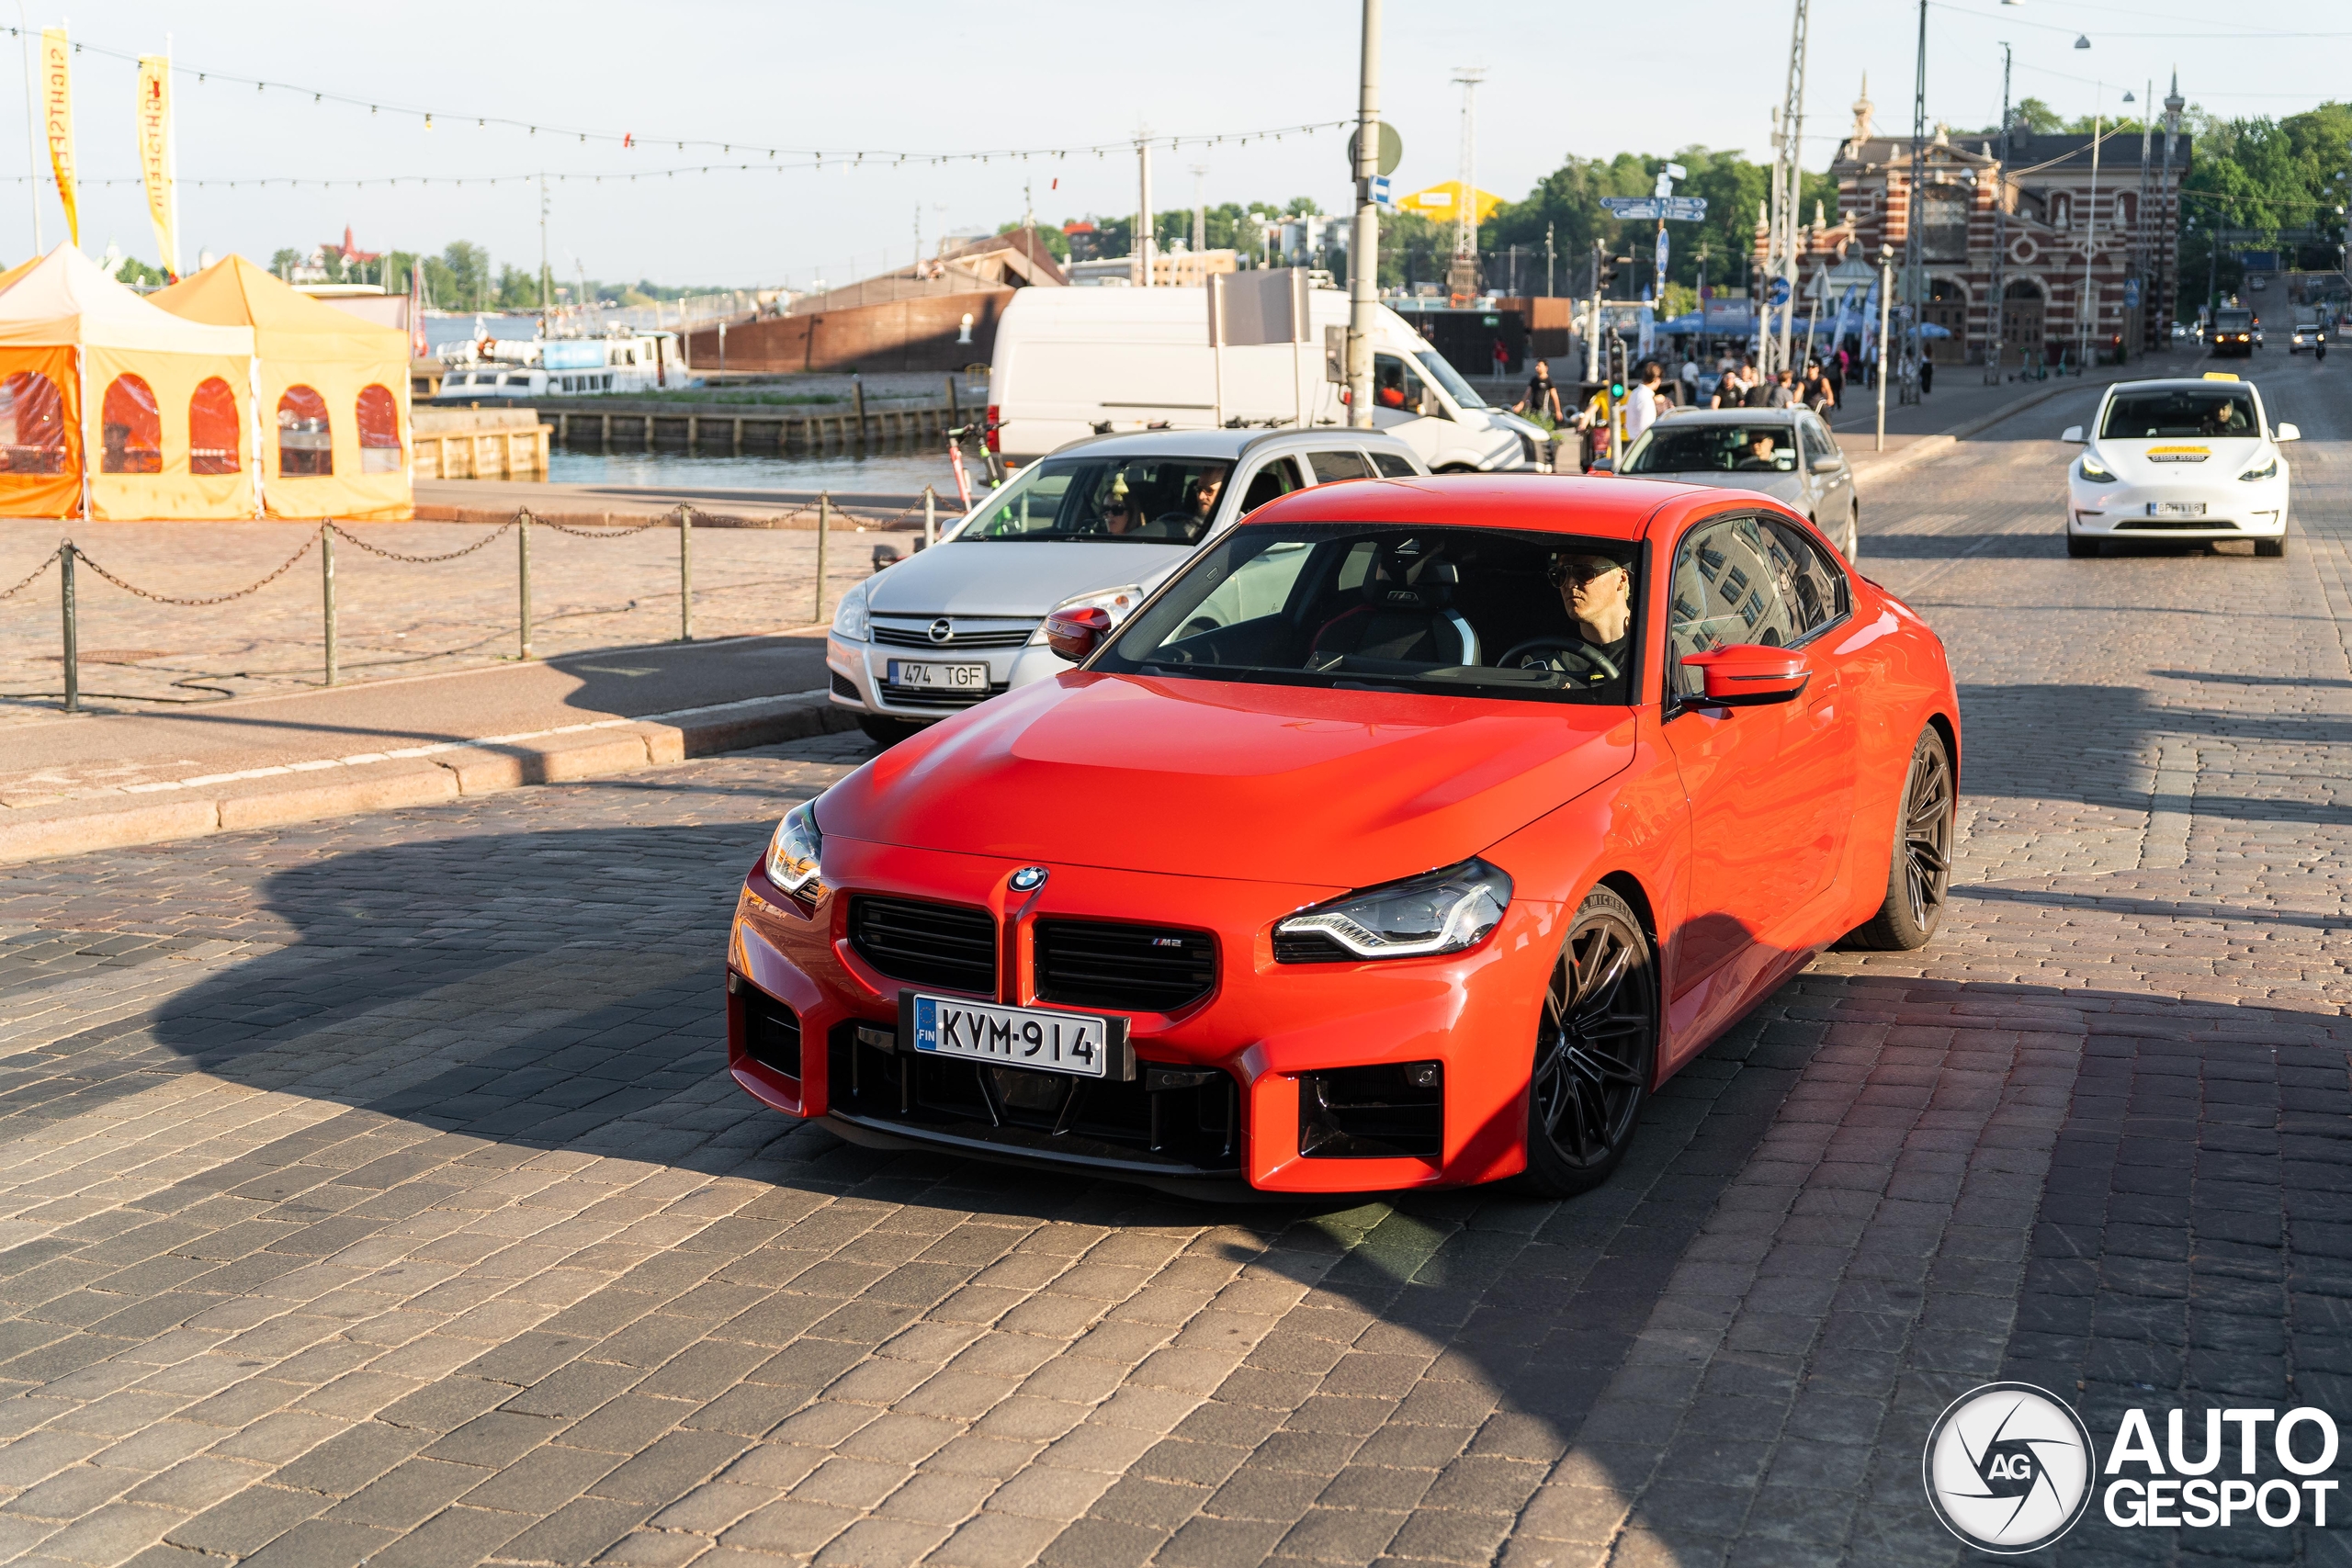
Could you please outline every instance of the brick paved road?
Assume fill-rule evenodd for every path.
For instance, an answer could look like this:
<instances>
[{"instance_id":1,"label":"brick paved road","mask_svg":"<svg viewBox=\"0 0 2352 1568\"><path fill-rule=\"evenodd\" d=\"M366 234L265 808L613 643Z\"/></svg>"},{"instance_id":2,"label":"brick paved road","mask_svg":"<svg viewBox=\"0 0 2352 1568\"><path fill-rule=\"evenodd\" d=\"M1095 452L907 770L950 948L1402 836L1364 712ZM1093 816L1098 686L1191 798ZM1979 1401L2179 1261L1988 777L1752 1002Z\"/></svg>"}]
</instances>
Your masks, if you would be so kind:
<instances>
[{"instance_id":1,"label":"brick paved road","mask_svg":"<svg viewBox=\"0 0 2352 1568\"><path fill-rule=\"evenodd\" d=\"M2084 417L2064 397L1867 501L1871 567L1943 627L1967 690L1966 835L1954 918L1923 955L1826 958L1673 1084L1611 1187L1565 1206L1479 1192L1338 1209L1211 1211L1125 1190L856 1150L755 1111L720 1076L716 962L733 882L778 812L860 754L843 739L597 784L0 873L0 1552L88 1563L942 1562L1912 1563L1958 1561L1919 1495L1921 1438L1953 1393L2008 1374L2070 1394L2102 1435L2126 1404L2320 1404L2352 1418L2352 1166L2344 797L2352 765L2347 423L2298 363L2270 378L2283 413L2304 423L2297 551L2283 562L2208 554L2065 561L2052 532L2059 449L2030 435ZM2067 1563L2173 1557L2346 1562L2340 1531L2121 1531L2092 1517L2056 1552Z\"/></svg>"}]
</instances>

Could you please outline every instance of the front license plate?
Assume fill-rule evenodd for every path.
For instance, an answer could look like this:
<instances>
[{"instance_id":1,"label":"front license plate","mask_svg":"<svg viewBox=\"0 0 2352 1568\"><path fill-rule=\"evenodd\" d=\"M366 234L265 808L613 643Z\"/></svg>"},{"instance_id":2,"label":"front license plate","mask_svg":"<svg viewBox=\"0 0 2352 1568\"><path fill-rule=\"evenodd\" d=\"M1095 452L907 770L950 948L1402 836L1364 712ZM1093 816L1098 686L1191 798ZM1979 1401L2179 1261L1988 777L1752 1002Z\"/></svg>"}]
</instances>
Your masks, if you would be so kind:
<instances>
[{"instance_id":1,"label":"front license plate","mask_svg":"<svg viewBox=\"0 0 2352 1568\"><path fill-rule=\"evenodd\" d=\"M1003 1006L917 995L910 998L910 1044L919 1053L1094 1078L1124 1077L1114 1068L1114 1058L1125 1047L1125 1019Z\"/></svg>"},{"instance_id":2,"label":"front license plate","mask_svg":"<svg viewBox=\"0 0 2352 1568\"><path fill-rule=\"evenodd\" d=\"M887 663L887 681L891 685L918 690L943 690L956 692L985 692L989 685L989 668L986 664L953 664L892 660Z\"/></svg>"},{"instance_id":3,"label":"front license plate","mask_svg":"<svg viewBox=\"0 0 2352 1568\"><path fill-rule=\"evenodd\" d=\"M2159 502L2148 503L2148 515L2153 517L2192 518L2204 517L2208 510L2205 503Z\"/></svg>"}]
</instances>

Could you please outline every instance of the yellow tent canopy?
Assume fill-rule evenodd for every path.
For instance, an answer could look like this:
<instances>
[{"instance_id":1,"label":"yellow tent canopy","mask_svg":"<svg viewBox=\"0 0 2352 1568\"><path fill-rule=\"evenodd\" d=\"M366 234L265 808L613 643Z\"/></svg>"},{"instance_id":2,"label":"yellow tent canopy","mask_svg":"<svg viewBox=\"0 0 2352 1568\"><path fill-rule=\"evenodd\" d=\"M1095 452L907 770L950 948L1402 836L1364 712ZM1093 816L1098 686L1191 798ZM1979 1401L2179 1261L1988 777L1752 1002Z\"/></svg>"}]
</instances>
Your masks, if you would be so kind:
<instances>
[{"instance_id":1,"label":"yellow tent canopy","mask_svg":"<svg viewBox=\"0 0 2352 1568\"><path fill-rule=\"evenodd\" d=\"M259 399L265 430L275 429L263 452L265 505L270 515L369 520L403 519L412 515L408 333L375 325L295 290L242 256L232 255L150 297L151 303L190 321L251 328L259 359Z\"/></svg>"},{"instance_id":2,"label":"yellow tent canopy","mask_svg":"<svg viewBox=\"0 0 2352 1568\"><path fill-rule=\"evenodd\" d=\"M70 243L0 277L0 515L54 517L83 514L109 519L240 518L254 515L251 423L254 335L245 325L198 323L161 310L117 282Z\"/></svg>"}]
</instances>

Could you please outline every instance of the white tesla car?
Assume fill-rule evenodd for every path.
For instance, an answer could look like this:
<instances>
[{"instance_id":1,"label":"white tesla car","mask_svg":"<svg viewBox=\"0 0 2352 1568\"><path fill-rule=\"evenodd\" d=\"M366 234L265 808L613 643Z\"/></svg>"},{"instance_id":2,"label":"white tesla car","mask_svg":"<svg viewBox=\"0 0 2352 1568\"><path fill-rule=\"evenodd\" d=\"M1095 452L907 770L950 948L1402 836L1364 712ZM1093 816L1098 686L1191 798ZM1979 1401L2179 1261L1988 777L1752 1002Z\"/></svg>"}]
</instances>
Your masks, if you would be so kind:
<instances>
[{"instance_id":1,"label":"white tesla car","mask_svg":"<svg viewBox=\"0 0 2352 1568\"><path fill-rule=\"evenodd\" d=\"M2119 383L2107 389L2089 435L2082 426L2068 427L2061 439L2086 446L2069 468L2066 535L2070 557L2097 557L2105 539L2252 540L2258 556L2285 555L2290 473L2279 446L2301 438L2294 423L2270 424L2257 389L2232 374L2212 372L2198 378L2169 378Z\"/></svg>"}]
</instances>

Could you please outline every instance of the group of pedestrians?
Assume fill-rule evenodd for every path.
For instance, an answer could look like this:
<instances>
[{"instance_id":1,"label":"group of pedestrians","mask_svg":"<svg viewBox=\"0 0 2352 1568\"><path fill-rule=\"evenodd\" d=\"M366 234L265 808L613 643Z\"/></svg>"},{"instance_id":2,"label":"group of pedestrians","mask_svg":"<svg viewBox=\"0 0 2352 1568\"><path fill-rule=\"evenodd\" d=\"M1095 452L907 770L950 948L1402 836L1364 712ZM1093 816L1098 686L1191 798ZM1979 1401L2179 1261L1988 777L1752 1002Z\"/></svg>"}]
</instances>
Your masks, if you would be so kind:
<instances>
[{"instance_id":1,"label":"group of pedestrians","mask_svg":"<svg viewBox=\"0 0 2352 1568\"><path fill-rule=\"evenodd\" d=\"M1785 369L1767 375L1744 359L1735 362L1727 358L1707 406L1711 408L1782 408L1801 405L1827 419L1843 404L1844 367L1840 358L1825 365L1819 358L1809 358L1802 373Z\"/></svg>"},{"instance_id":2,"label":"group of pedestrians","mask_svg":"<svg viewBox=\"0 0 2352 1568\"><path fill-rule=\"evenodd\" d=\"M1586 468L1598 457L1611 452L1619 441L1628 445L1665 413L1676 407L1676 389L1665 379L1662 365L1655 359L1645 360L1636 367L1623 401L1613 407L1605 389L1597 389L1584 406L1570 411L1544 360L1537 360L1524 393L1511 410L1535 423L1554 437L1555 446L1570 433L1584 436Z\"/></svg>"}]
</instances>

